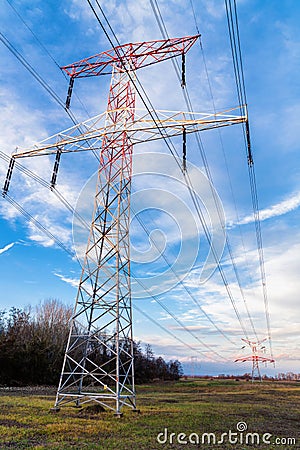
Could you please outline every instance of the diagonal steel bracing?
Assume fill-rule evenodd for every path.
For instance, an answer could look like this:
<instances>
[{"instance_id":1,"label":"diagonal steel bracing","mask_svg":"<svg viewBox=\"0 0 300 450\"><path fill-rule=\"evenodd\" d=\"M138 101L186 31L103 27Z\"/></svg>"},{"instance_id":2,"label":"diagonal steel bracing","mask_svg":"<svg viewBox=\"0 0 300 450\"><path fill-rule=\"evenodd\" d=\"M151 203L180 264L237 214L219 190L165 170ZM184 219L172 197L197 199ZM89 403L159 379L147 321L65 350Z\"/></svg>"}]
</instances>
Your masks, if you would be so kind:
<instances>
[{"instance_id":1,"label":"diagonal steel bracing","mask_svg":"<svg viewBox=\"0 0 300 450\"><path fill-rule=\"evenodd\" d=\"M100 158L92 221L65 355L55 405L56 411L62 405L75 401L78 406L88 402L95 401L112 410L120 417L124 405L136 410L136 400L134 380L134 359L130 275L130 253L129 236L130 202L133 146L138 143L177 136L182 134L228 126L247 121L247 113L245 105L216 114L166 111L136 110L135 105L135 71L142 67L185 54L198 39L199 35L188 37L129 44L124 45L63 68L70 77L67 106L69 106L75 78L96 76L106 73L112 74L106 112L63 131L27 149L13 154L2 195L7 194L15 159L20 158L56 154L55 166L51 184L54 189L60 160L63 153L99 150Z\"/></svg>"},{"instance_id":2,"label":"diagonal steel bracing","mask_svg":"<svg viewBox=\"0 0 300 450\"><path fill-rule=\"evenodd\" d=\"M56 407L75 399L78 405L93 400L98 402L120 414L123 406L127 405L135 409L133 345L131 306L129 240L130 185L132 165L132 144L129 139L126 130L134 120L135 92L131 80L135 74L123 70L119 65L115 63L111 81L105 125L109 132L105 133L102 142L101 160L95 197L94 212L78 292L74 316L72 321L70 335L56 401Z\"/></svg>"}]
</instances>

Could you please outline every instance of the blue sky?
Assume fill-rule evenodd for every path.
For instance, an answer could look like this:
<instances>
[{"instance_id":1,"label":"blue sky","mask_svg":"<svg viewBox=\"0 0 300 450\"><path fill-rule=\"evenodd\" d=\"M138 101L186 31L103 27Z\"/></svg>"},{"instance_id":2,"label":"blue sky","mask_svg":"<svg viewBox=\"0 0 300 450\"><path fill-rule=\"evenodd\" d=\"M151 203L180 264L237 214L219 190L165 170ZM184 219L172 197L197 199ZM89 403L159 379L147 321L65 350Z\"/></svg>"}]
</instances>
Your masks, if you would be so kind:
<instances>
[{"instance_id":1,"label":"blue sky","mask_svg":"<svg viewBox=\"0 0 300 450\"><path fill-rule=\"evenodd\" d=\"M247 354L241 348L242 331L220 277L216 271L206 282L199 282L208 250L204 235L166 144L159 141L135 146L133 189L133 217L141 217L155 242L153 246L136 218L132 221L131 234L134 275L145 280L152 296L142 296L133 288L135 305L171 333L163 330L134 309L134 337L152 345L156 354L183 361L187 371L191 370L191 361L197 361L197 371L214 374L250 371L250 366L233 364L235 357ZM299 339L300 246L299 217L300 202L298 124L299 111L300 5L294 1L279 2L241 0L237 2L251 132L261 216L273 347L277 367L265 369L268 373L288 371L300 372ZM77 0L67 2L31 0L1 1L0 32L64 101L68 83L58 67L109 49L110 45L86 2ZM80 272L78 261L52 243L50 239L25 221L2 197L0 207L0 284L0 309L18 306L34 305L47 298L58 298L67 304L73 304ZM245 151L241 126L236 126L201 133L202 143L226 220L227 230L249 310L260 338L266 337L266 325L260 280ZM0 73L0 150L9 155L16 147L25 148L73 125L65 112L4 45L0 43L1 68ZM219 112L237 105L225 10L222 1L194 0L195 15L202 38L202 44L215 105ZM49 190L15 170L9 194L72 250L72 216ZM103 8L121 44L162 38L149 0L103 1ZM77 210L89 217L88 199L92 199L93 175L97 169L96 160L90 154L63 155L57 188ZM156 109L188 110L171 61L138 71L138 77ZM106 76L76 81L71 110L79 122L105 111L110 79ZM212 112L213 106L201 50L197 42L187 55L186 70L187 86L194 112ZM195 188L203 203L221 250L222 230L205 184L203 165L195 137L188 136L188 166ZM197 34L190 0L157 0L169 35L174 37ZM250 326L226 248L221 262L239 311L251 336ZM53 162L48 156L20 161L45 180L50 181ZM185 285L177 284L173 272L161 273L167 268L166 261L159 254L158 249L165 249L163 253ZM74 223L75 248L80 253L84 247L84 238ZM8 165L0 160L0 180L2 186ZM185 325L185 330L162 308L160 302ZM181 139L173 139L176 149L181 153ZM203 311L211 318L217 328L208 320ZM208 352L201 342L211 347ZM226 155L227 171L223 151Z\"/></svg>"}]
</instances>

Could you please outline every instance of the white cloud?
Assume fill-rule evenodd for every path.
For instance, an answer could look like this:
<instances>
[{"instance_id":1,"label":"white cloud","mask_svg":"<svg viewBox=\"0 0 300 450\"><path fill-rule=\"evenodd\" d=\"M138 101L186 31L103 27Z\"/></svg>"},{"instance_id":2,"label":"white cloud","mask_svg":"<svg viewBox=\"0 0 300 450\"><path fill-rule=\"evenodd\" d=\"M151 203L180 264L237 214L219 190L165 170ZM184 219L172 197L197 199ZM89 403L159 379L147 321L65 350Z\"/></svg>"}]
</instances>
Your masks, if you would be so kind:
<instances>
[{"instance_id":1,"label":"white cloud","mask_svg":"<svg viewBox=\"0 0 300 450\"><path fill-rule=\"evenodd\" d=\"M67 277L59 273L54 272L53 274L64 282L70 285L75 288L78 288L79 283L79 279L77 278L73 278Z\"/></svg>"},{"instance_id":2,"label":"white cloud","mask_svg":"<svg viewBox=\"0 0 300 450\"><path fill-rule=\"evenodd\" d=\"M0 250L0 254L3 254L4 253L13 247L16 243L17 242L13 242L9 244L8 244L2 248Z\"/></svg>"},{"instance_id":3,"label":"white cloud","mask_svg":"<svg viewBox=\"0 0 300 450\"><path fill-rule=\"evenodd\" d=\"M278 71L270 70L270 65L264 64L264 72L258 70L261 65L254 45L255 73L253 78L248 62L254 47L245 45L245 67L249 73L248 81L260 79L262 83L270 75L273 85L264 90L265 94L263 107L253 120L253 131L262 130L263 142L257 153L260 158L264 157L278 177L295 176L296 163L291 151L280 169L274 167L276 155L298 147L297 126L299 106L295 104L295 86L292 82L300 46L293 31L287 22L283 33L277 33L275 39L284 34L285 51L269 53ZM276 243L267 236L268 244L265 253L272 327L276 354L289 356L298 328L299 280L299 235L286 239L291 229L286 221L284 230L273 229L272 239L276 235ZM230 85L231 69L230 50L226 39L220 39L220 26L226 26L223 7L215 0L206 0L194 3L203 39L210 79L218 108L234 103L234 84ZM0 148L8 154L18 145L24 148L48 135L48 108L43 110L37 101L36 109L31 108L13 94L15 86L19 84L14 77L6 77L7 82L12 79L11 91L5 87L0 95L1 117ZM12 186L17 200L66 244L70 246L70 217L63 213L61 205L54 196L28 178L19 177L16 170L13 175ZM113 0L104 4L105 11L121 43L153 39L161 37L149 0L128 0L120 2ZM216 275L203 285L199 285L199 271L194 270L186 282L205 310L222 329L226 330L238 341L237 319L220 279ZM155 106L170 109L185 109L180 87L170 62L139 71L138 75ZM72 35L85 45L76 47L76 55L88 56L89 46L99 52L110 48L86 2L71 0L66 7L72 26ZM228 352L229 346L216 336L212 326L196 307L182 287L178 286L169 295L177 314L193 332L201 331L213 340L221 351ZM236 262L241 271L249 308L261 333L265 333L265 322L256 252L249 250L247 256L249 263L250 280L246 279L245 261L235 244L232 249L238 254ZM206 77L201 58L199 47L195 44L187 58L187 77L188 87L195 109L203 110L212 108ZM194 34L195 28L188 0L160 0L159 4L170 36ZM65 155L59 171L59 188L73 206L82 181L81 172L85 171L85 164L77 164L82 155ZM260 211L262 221L294 211L300 205L300 193L296 192L287 198ZM82 84L90 108L97 113L105 108L107 86L99 88L95 78L94 89L92 80ZM53 163L46 158L32 158L26 165L49 181ZM188 350L182 346L170 347L175 340L170 339L162 342L161 352L185 358ZM231 264L225 261L224 266L243 318L246 314L236 281L230 276ZM290 105L286 102L283 94L277 105L269 104L270 91L282 93L289 85L291 90ZM51 241L38 233L30 226L27 230L31 239L42 245L54 245ZM193 235L193 229L185 218L183 210L178 210L176 214L180 223L185 223L185 231L189 237ZM60 280L73 286L78 287L78 279L54 273ZM290 82L273 84L277 74L283 71ZM150 333L148 337L143 329L139 332L145 341L157 343L157 337ZM7 207L1 210L5 217L15 219L17 212ZM249 101L259 103L259 99L255 100L256 87L250 91ZM247 214L239 223L246 224L253 222L253 217ZM64 44L70 49L73 44L72 37L68 40L62 32ZM213 160L216 149L211 145L206 155ZM50 47L62 50L62 41L56 40ZM172 242L176 242L176 229L169 226ZM268 107L272 109L272 117L268 123L265 118ZM147 151L160 147L160 143L147 144ZM215 181L220 177L214 166L210 165ZM0 175L3 181L7 167L0 165ZM269 48L254 39L253 44L258 43L261 50L265 52ZM0 254L8 250L14 244L9 244L0 250ZM57 130L64 126L60 124L60 115L56 118ZM20 46L29 50L28 42L19 42ZM250 22L254 20L252 11L246 15ZM75 92L80 92L81 83L77 83ZM181 143L178 139L174 144L181 150ZM18 38L25 40L26 35L24 31ZM274 189L274 199L281 195ZM172 327L170 319L162 322ZM152 186L154 179L149 179L148 188ZM255 24L246 29L250 34ZM266 136L272 141L266 146ZM167 210L168 204L167 198L163 199ZM11 66L11 74L18 72ZM134 153L141 151L137 146ZM195 149L190 148L190 156ZM270 181L266 172L266 182Z\"/></svg>"},{"instance_id":4,"label":"white cloud","mask_svg":"<svg viewBox=\"0 0 300 450\"><path fill-rule=\"evenodd\" d=\"M71 245L71 222L72 216L54 193L37 182L31 177L20 172L16 163L10 184L9 195L24 209L43 225L51 233L66 244ZM2 130L0 137L1 150L9 155L15 148L16 141L24 148L32 147L34 142L45 137L45 129L43 125L43 114L30 111L13 95L5 95L0 96L0 104L2 111L0 123ZM69 169L65 171L65 164L62 164L59 171L58 180L59 185L58 190L69 203L74 206L80 187L81 174ZM17 163L28 169L49 184L53 169L54 159L47 156L30 158L18 159ZM54 245L54 241L35 228L33 223L27 223L28 238L44 246ZM0 213L6 220L13 221L23 216L10 204L1 198ZM3 186L9 163L0 164L0 186ZM16 137L16 130L19 131Z\"/></svg>"},{"instance_id":5,"label":"white cloud","mask_svg":"<svg viewBox=\"0 0 300 450\"><path fill-rule=\"evenodd\" d=\"M300 357L299 349L295 348L294 342L300 337L298 312L300 285L299 278L299 262L300 246L297 242L297 236L291 236L283 241L278 242L278 237L273 244L265 249L265 266L267 277L267 285L273 347L274 354L278 367L283 367L282 353L287 354L296 358ZM237 320L224 288L219 277L215 276L199 288L197 269L191 273L187 281L189 288L200 301L202 306L223 331L229 331L229 335L234 337L233 326L237 324ZM245 297L257 332L260 338L267 337L265 312L257 256L257 250L247 251L248 269L253 275L251 282L243 283ZM249 331L251 330L236 280L232 281L229 285L234 297L237 301L237 305L242 318L245 322ZM190 310L185 306L184 313L180 316L183 322L189 326L193 323L192 318L199 323L199 332L203 326L199 320L200 316L195 307ZM239 270L244 267L244 261L241 256L236 262ZM231 269L230 264L225 266L225 273L228 274ZM214 328L210 326L211 330L206 331L208 337ZM221 348L225 347L223 342ZM185 298L182 292L181 297Z\"/></svg>"},{"instance_id":6,"label":"white cloud","mask_svg":"<svg viewBox=\"0 0 300 450\"><path fill-rule=\"evenodd\" d=\"M0 95L1 119L0 118L1 128L0 140L1 150L9 155L14 152L17 146L25 147L30 145L39 138L42 139L46 134L45 129L42 124L44 117L42 111L34 111L23 104L21 100L13 91L1 86ZM2 174L5 170L3 166L0 166L0 174Z\"/></svg>"},{"instance_id":7,"label":"white cloud","mask_svg":"<svg viewBox=\"0 0 300 450\"><path fill-rule=\"evenodd\" d=\"M300 192L297 192L286 199L278 203L271 206L271 207L260 210L259 214L261 222L268 219L286 214L296 209L300 206ZM239 224L243 225L244 224L248 224L254 222L254 215L248 215L240 220Z\"/></svg>"}]
</instances>

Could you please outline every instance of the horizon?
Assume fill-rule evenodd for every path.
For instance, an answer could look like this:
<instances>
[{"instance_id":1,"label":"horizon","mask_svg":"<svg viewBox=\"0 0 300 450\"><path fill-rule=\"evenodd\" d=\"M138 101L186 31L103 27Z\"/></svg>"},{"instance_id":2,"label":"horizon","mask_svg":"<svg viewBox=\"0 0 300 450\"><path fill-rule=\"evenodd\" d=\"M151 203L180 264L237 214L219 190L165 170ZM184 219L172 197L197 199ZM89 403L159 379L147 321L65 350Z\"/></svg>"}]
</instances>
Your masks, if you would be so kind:
<instances>
[{"instance_id":1,"label":"horizon","mask_svg":"<svg viewBox=\"0 0 300 450\"><path fill-rule=\"evenodd\" d=\"M156 354L167 360L177 359L188 368L190 359L197 357L202 368L213 374L240 371L242 367L233 361L246 353L242 349L244 335L221 278L209 257L210 249L175 161L162 140L135 145L133 161L131 241L132 250L134 339L150 344ZM272 341L276 367L261 368L262 375L300 371L300 351L296 342L300 335L299 224L300 188L297 126L299 86L297 81L300 53L300 5L284 1L279 5L242 0L237 3L251 134L257 182L269 304ZM60 249L53 240L30 224L2 197L0 204L0 241L1 289L0 310L37 304L47 298L57 298L67 305L74 305L81 267L80 262L85 246L86 234L54 194L14 168L9 194L72 252L75 248L78 260ZM249 310L260 341L268 335L256 244L247 165L241 124L200 133L200 138L209 166L222 217L214 204L195 135L187 135L187 157L188 171L214 233L221 263L249 338L256 341L245 305ZM59 67L112 48L86 4L73 0L65 7L55 0L49 3L24 1L4 4L1 19L2 34L30 64L64 103L69 85ZM194 14L188 0L159 2L164 22L170 37L195 35L200 30L202 48L197 42L186 55L186 84L195 112L223 111L238 105L224 5L204 0L194 5ZM26 148L72 126L70 118L5 45L0 45L0 54L3 61L0 98L1 118L0 150L9 156L17 148ZM94 157L85 153L63 155L58 175L57 188L77 212L90 221L97 164ZM162 38L161 31L150 3L121 0L116 9L113 4L105 5L105 13L122 44ZM137 71L137 76L156 109L187 111L187 106L171 60ZM80 122L105 112L110 76L76 81L70 110ZM47 182L51 179L53 160L49 156L18 161ZM227 248L223 251L222 220L224 220L246 301L242 297ZM4 185L8 164L2 161L0 167L0 185ZM183 154L181 137L172 140L178 153ZM167 261L171 262L176 274L170 270ZM137 98L137 108L141 107L141 100ZM147 285L146 293L139 282ZM150 233L145 232L139 218ZM169 311L180 321L175 322Z\"/></svg>"}]
</instances>

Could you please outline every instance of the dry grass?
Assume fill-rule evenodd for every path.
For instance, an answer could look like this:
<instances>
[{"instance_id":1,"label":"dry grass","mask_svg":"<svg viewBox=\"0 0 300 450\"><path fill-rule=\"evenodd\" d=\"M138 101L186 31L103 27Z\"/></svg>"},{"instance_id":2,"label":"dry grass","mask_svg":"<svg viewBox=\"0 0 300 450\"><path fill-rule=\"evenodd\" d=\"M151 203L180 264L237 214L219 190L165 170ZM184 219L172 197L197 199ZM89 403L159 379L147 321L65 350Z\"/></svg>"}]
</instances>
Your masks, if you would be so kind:
<instances>
[{"instance_id":1,"label":"dry grass","mask_svg":"<svg viewBox=\"0 0 300 450\"><path fill-rule=\"evenodd\" d=\"M229 381L181 381L177 383L153 384L138 387L138 406L142 411L139 415L125 409L122 419L116 419L112 413L91 406L80 409L65 406L59 413L54 414L49 411L54 402L55 388L39 388L0 390L0 448L31 449L77 449L126 450L187 449L255 449L300 449L300 383L252 383ZM275 442L275 438L297 438L298 445L286 445L263 444L259 446L224 443L217 445L180 444L173 437L173 443L159 444L156 439L158 434L167 428L169 433L184 433L188 436L192 433L215 433L219 439L221 434L229 430L236 431L236 424L241 421L247 422L249 432L255 432L261 435L268 433L272 434L271 442Z\"/></svg>"}]
</instances>

